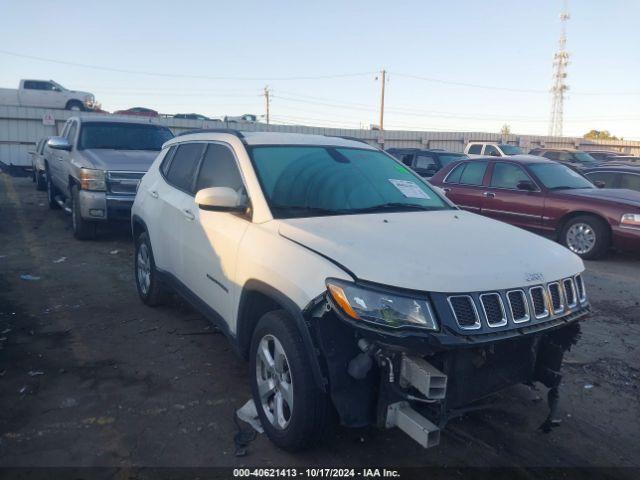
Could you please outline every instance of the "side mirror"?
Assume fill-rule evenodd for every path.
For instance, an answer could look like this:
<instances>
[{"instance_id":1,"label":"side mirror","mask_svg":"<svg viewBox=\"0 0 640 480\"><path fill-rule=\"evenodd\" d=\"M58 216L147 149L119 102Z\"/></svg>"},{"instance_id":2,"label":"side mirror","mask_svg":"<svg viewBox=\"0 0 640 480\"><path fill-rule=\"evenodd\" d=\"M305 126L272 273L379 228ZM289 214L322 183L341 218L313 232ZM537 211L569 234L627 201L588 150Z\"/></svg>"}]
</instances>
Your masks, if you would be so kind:
<instances>
[{"instance_id":1,"label":"side mirror","mask_svg":"<svg viewBox=\"0 0 640 480\"><path fill-rule=\"evenodd\" d=\"M535 191L536 189L535 185L532 182L528 180L522 180L517 183L517 188L518 190L531 191Z\"/></svg>"},{"instance_id":2,"label":"side mirror","mask_svg":"<svg viewBox=\"0 0 640 480\"><path fill-rule=\"evenodd\" d=\"M230 212L241 212L247 209L247 205L240 194L231 188L227 187L210 187L198 191L195 197L195 203L203 210Z\"/></svg>"},{"instance_id":3,"label":"side mirror","mask_svg":"<svg viewBox=\"0 0 640 480\"><path fill-rule=\"evenodd\" d=\"M596 187L599 188L604 188L606 187L606 183L605 182L600 180L597 180L593 182Z\"/></svg>"},{"instance_id":4,"label":"side mirror","mask_svg":"<svg viewBox=\"0 0 640 480\"><path fill-rule=\"evenodd\" d=\"M52 149L70 151L72 147L68 140L64 137L55 136L50 138L47 142L47 146Z\"/></svg>"}]
</instances>

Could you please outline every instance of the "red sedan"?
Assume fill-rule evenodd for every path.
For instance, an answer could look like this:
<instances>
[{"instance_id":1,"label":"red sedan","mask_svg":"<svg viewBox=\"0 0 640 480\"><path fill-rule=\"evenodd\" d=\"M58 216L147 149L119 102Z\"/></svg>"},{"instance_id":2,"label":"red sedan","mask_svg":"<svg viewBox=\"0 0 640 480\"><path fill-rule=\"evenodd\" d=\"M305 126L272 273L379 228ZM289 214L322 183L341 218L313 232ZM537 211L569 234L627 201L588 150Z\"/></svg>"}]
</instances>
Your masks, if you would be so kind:
<instances>
[{"instance_id":1,"label":"red sedan","mask_svg":"<svg viewBox=\"0 0 640 480\"><path fill-rule=\"evenodd\" d=\"M430 182L442 188L450 199L460 207L504 222L551 236L584 259L594 259L603 256L611 246L623 250L640 251L640 192L630 190L598 188L579 173L561 164L536 156L519 155L510 157L473 159L451 163L431 178Z\"/></svg>"}]
</instances>

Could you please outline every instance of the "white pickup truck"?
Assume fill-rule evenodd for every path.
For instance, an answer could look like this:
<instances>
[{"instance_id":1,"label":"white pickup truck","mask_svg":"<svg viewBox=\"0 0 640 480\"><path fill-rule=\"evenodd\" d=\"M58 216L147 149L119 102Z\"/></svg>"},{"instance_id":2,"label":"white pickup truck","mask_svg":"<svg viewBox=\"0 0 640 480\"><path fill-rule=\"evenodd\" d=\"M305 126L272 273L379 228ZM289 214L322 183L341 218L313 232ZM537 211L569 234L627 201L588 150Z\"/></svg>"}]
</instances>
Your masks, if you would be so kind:
<instances>
[{"instance_id":1,"label":"white pickup truck","mask_svg":"<svg viewBox=\"0 0 640 480\"><path fill-rule=\"evenodd\" d=\"M87 92L73 91L65 88L52 80L21 80L18 89L12 89L0 88L0 105L61 109L80 111L91 110L95 109L97 105L93 94Z\"/></svg>"}]
</instances>

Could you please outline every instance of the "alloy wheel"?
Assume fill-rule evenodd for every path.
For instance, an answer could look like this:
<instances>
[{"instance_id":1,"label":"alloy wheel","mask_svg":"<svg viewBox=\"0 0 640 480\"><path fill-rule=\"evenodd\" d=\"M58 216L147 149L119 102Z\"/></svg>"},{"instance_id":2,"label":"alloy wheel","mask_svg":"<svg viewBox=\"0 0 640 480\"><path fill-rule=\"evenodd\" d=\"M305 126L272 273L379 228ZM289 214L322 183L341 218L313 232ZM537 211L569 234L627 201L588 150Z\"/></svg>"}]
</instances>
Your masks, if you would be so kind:
<instances>
[{"instance_id":1,"label":"alloy wheel","mask_svg":"<svg viewBox=\"0 0 640 480\"><path fill-rule=\"evenodd\" d=\"M592 250L596 243L596 233L590 225L586 223L576 223L569 228L566 234L566 243L569 249L578 255L582 255L586 254Z\"/></svg>"},{"instance_id":2,"label":"alloy wheel","mask_svg":"<svg viewBox=\"0 0 640 480\"><path fill-rule=\"evenodd\" d=\"M291 372L286 354L281 343L275 336L268 334L260 340L256 357L256 373L258 390L261 406L269 422L277 429L284 430L290 423L293 410L293 385Z\"/></svg>"},{"instance_id":3,"label":"alloy wheel","mask_svg":"<svg viewBox=\"0 0 640 480\"><path fill-rule=\"evenodd\" d=\"M138 248L137 261L137 281L143 295L147 295L151 282L151 270L149 250L146 244L142 243Z\"/></svg>"}]
</instances>

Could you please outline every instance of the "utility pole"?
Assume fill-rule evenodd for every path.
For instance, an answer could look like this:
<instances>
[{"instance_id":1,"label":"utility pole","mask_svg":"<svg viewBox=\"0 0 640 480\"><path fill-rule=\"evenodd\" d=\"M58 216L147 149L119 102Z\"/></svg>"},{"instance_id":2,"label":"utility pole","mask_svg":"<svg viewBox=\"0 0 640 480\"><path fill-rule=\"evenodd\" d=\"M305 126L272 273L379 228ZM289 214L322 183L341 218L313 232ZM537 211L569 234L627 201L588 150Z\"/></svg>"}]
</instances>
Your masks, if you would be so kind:
<instances>
[{"instance_id":1,"label":"utility pole","mask_svg":"<svg viewBox=\"0 0 640 480\"><path fill-rule=\"evenodd\" d=\"M269 87L265 85L264 90L264 94L266 106L266 122L268 126L270 123L270 96Z\"/></svg>"},{"instance_id":2,"label":"utility pole","mask_svg":"<svg viewBox=\"0 0 640 480\"><path fill-rule=\"evenodd\" d=\"M385 92L386 74L386 70L383 69L381 72L381 89L380 112L380 118L379 127L381 132L385 131L384 130L384 112Z\"/></svg>"},{"instance_id":3,"label":"utility pole","mask_svg":"<svg viewBox=\"0 0 640 480\"><path fill-rule=\"evenodd\" d=\"M563 106L565 93L569 88L566 82L567 73L566 72L569 61L569 54L566 49L566 24L570 17L568 11L567 0L564 0L563 11L560 15L561 27L561 32L559 42L559 47L554 56L554 61L553 84L551 90L552 102L549 126L549 136L562 136L563 130Z\"/></svg>"}]
</instances>

